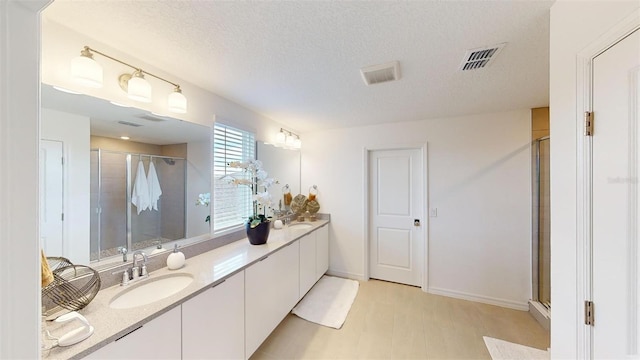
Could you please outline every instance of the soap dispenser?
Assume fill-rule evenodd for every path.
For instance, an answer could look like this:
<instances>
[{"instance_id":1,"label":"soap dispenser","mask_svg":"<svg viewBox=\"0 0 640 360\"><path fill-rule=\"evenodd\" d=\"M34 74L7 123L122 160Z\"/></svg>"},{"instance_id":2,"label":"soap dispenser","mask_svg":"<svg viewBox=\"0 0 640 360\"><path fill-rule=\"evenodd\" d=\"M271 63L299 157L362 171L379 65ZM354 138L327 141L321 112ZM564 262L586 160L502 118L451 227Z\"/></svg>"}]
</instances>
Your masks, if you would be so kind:
<instances>
[{"instance_id":1,"label":"soap dispenser","mask_svg":"<svg viewBox=\"0 0 640 360\"><path fill-rule=\"evenodd\" d=\"M167 266L169 270L174 270L179 269L184 266L185 262L185 256L182 252L178 251L178 246L179 245L175 244L173 252L167 257Z\"/></svg>"}]
</instances>

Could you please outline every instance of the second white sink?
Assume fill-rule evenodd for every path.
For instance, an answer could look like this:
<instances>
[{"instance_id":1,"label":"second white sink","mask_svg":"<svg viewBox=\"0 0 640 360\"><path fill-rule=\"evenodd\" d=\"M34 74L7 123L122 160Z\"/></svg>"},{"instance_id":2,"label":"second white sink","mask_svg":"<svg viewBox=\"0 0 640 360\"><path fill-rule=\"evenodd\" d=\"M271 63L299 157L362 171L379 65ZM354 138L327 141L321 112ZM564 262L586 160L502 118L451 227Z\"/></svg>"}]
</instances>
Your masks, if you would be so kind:
<instances>
[{"instance_id":1,"label":"second white sink","mask_svg":"<svg viewBox=\"0 0 640 360\"><path fill-rule=\"evenodd\" d=\"M178 273L176 274L169 274L156 277L152 277L137 284L131 285L128 289L124 290L112 298L109 304L109 308L120 309L126 309L146 305L165 298L174 294L182 290L192 283L194 279L192 275L185 273Z\"/></svg>"}]
</instances>

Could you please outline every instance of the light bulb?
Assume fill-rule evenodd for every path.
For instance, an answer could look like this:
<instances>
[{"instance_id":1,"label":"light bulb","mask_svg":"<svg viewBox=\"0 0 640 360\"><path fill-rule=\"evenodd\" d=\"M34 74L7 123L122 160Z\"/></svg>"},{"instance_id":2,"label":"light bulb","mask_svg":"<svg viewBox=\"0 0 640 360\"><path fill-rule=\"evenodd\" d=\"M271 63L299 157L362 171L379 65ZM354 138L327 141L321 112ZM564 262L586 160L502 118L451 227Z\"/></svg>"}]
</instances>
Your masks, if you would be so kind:
<instances>
[{"instance_id":1,"label":"light bulb","mask_svg":"<svg viewBox=\"0 0 640 360\"><path fill-rule=\"evenodd\" d=\"M282 132L277 133L276 138L276 144L281 146L282 144L283 146L286 142L286 137L285 133L281 131Z\"/></svg>"},{"instance_id":2,"label":"light bulb","mask_svg":"<svg viewBox=\"0 0 640 360\"><path fill-rule=\"evenodd\" d=\"M71 76L74 81L80 84L88 87L99 88L103 87L103 71L102 66L92 59L92 54L86 46L81 52L81 55L71 60Z\"/></svg>"},{"instance_id":3,"label":"light bulb","mask_svg":"<svg viewBox=\"0 0 640 360\"><path fill-rule=\"evenodd\" d=\"M288 135L286 138L286 145L289 147L294 147L295 141L295 137L292 135Z\"/></svg>"},{"instance_id":4,"label":"light bulb","mask_svg":"<svg viewBox=\"0 0 640 360\"><path fill-rule=\"evenodd\" d=\"M128 97L134 100L147 103L151 102L151 94L152 90L150 85L147 80L144 79L144 76L141 71L137 70L128 81Z\"/></svg>"},{"instance_id":5,"label":"light bulb","mask_svg":"<svg viewBox=\"0 0 640 360\"><path fill-rule=\"evenodd\" d=\"M181 93L181 89L177 86L174 91L168 97L168 109L173 112L178 113L186 113L187 109L187 100L185 96Z\"/></svg>"}]
</instances>

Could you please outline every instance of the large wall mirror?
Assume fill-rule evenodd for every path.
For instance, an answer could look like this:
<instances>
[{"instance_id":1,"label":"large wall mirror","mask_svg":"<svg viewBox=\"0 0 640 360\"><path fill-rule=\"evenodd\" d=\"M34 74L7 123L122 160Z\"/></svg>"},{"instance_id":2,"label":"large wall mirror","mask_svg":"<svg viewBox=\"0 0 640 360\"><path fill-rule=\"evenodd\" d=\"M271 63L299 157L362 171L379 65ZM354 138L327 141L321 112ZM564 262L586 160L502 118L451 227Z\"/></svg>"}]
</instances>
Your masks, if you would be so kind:
<instances>
[{"instance_id":1,"label":"large wall mirror","mask_svg":"<svg viewBox=\"0 0 640 360\"><path fill-rule=\"evenodd\" d=\"M284 203L284 199L283 192L289 190L293 197L301 192L301 174L300 170L301 166L301 162L300 151L282 148L264 142L258 141L256 149L256 158L263 163L263 168L267 171L269 176L277 180L278 184L273 185L270 191L275 203L274 209L284 211L288 210ZM283 189L288 185L288 190ZM268 215L273 215L273 211Z\"/></svg>"},{"instance_id":2,"label":"large wall mirror","mask_svg":"<svg viewBox=\"0 0 640 360\"><path fill-rule=\"evenodd\" d=\"M211 131L209 127L154 114L139 109L118 106L105 100L83 95L66 93L42 84L40 209L42 246L48 256L65 256L75 263L101 268L121 263L123 247L130 253L136 250L144 250L148 255L172 247L177 240L181 244L210 239L209 204L205 199L211 192Z\"/></svg>"}]
</instances>

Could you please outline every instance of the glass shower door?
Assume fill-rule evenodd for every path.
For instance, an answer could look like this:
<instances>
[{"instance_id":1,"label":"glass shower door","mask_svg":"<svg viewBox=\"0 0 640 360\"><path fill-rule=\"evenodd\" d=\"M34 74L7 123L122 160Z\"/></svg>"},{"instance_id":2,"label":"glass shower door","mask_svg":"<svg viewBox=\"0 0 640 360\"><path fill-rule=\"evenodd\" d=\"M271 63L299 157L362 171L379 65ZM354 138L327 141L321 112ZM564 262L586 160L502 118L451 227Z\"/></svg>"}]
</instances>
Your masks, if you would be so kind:
<instances>
[{"instance_id":1,"label":"glass shower door","mask_svg":"<svg viewBox=\"0 0 640 360\"><path fill-rule=\"evenodd\" d=\"M550 278L550 173L550 141L548 137L536 141L536 149L537 201L537 208L535 212L537 227L537 259L534 259L537 269L536 273L537 277L537 287L535 283L534 285L537 295L536 300L549 309L551 305Z\"/></svg>"}]
</instances>

